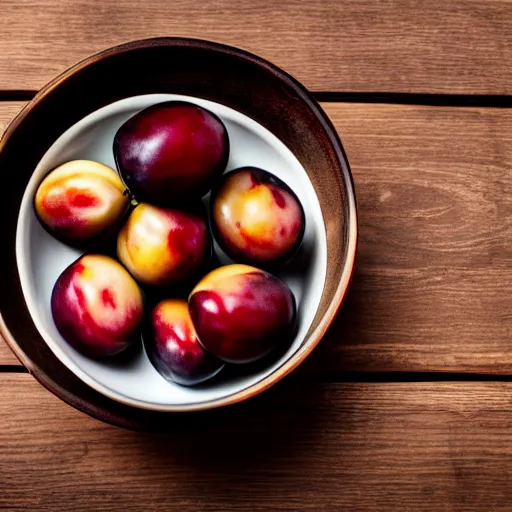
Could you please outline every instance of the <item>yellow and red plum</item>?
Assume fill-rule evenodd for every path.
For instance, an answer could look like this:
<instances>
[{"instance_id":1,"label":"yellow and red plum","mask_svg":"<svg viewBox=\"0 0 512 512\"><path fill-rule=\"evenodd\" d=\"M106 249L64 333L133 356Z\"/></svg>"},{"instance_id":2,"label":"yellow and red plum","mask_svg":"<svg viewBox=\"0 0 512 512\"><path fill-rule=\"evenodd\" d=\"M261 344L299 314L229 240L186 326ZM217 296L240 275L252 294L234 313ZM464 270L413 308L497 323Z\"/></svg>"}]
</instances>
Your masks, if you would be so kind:
<instances>
[{"instance_id":1,"label":"yellow and red plum","mask_svg":"<svg viewBox=\"0 0 512 512\"><path fill-rule=\"evenodd\" d=\"M211 249L211 244L206 219L198 212L163 208L144 203L140 203L131 213L118 235L117 248L117 256L136 280L144 284L154 286L164 286L183 283L201 269Z\"/></svg>"},{"instance_id":2,"label":"yellow and red plum","mask_svg":"<svg viewBox=\"0 0 512 512\"><path fill-rule=\"evenodd\" d=\"M253 362L267 355L275 348L289 342L295 333L297 317L296 303L293 293L285 283L270 273L248 265L234 264L217 268L205 276L192 291L189 297L189 309L193 324L200 342L205 349L216 357L227 363L239 364Z\"/></svg>"},{"instance_id":3,"label":"yellow and red plum","mask_svg":"<svg viewBox=\"0 0 512 512\"><path fill-rule=\"evenodd\" d=\"M166 299L159 302L154 308L143 330L143 340L149 359L157 371L167 380L185 386L192 386L208 380L217 374L225 364L205 351L198 341L188 310L187 302L182 299Z\"/></svg>"},{"instance_id":4,"label":"yellow and red plum","mask_svg":"<svg viewBox=\"0 0 512 512\"><path fill-rule=\"evenodd\" d=\"M96 254L86 254L67 267L61 274L54 285L51 300L51 310L55 325L64 339L77 350L88 356L99 359L112 356L141 341L140 328L143 315L143 298L140 290L135 281L119 262L107 256Z\"/></svg>"},{"instance_id":5,"label":"yellow and red plum","mask_svg":"<svg viewBox=\"0 0 512 512\"><path fill-rule=\"evenodd\" d=\"M226 167L229 155L229 137L225 126L220 118L208 110L192 103L181 101L166 101L146 108L134 115L121 126L115 136L113 150L119 173L138 201L164 206L172 206L200 198L210 190L215 179L219 177Z\"/></svg>"},{"instance_id":6,"label":"yellow and red plum","mask_svg":"<svg viewBox=\"0 0 512 512\"><path fill-rule=\"evenodd\" d=\"M115 171L109 167L97 162L86 160L74 160L61 165L49 173L41 182L35 195L34 205L37 216L45 228L56 238L69 242L85 242L98 238L117 225L128 210L130 203L126 188Z\"/></svg>"},{"instance_id":7,"label":"yellow and red plum","mask_svg":"<svg viewBox=\"0 0 512 512\"><path fill-rule=\"evenodd\" d=\"M243 167L225 174L212 193L211 206L211 223L214 236L218 244L230 258L237 262L267 268L285 263L294 255L302 243L305 227L305 215L301 203L293 191L281 180L269 172L254 167Z\"/></svg>"}]
</instances>

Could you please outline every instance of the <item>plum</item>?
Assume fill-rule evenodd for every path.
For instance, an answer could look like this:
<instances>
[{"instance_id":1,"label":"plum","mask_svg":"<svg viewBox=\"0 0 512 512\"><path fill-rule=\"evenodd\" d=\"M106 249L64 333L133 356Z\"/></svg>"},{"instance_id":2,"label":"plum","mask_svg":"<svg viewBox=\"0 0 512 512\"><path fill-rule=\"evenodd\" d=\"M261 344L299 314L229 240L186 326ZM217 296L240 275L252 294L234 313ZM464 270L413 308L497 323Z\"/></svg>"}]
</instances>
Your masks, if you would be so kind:
<instances>
[{"instance_id":1,"label":"plum","mask_svg":"<svg viewBox=\"0 0 512 512\"><path fill-rule=\"evenodd\" d=\"M290 341L294 335L297 323L297 310L294 295L287 285L273 274L251 266L239 264L231 264L216 269L207 274L192 291L188 299L190 315L201 345L209 352L226 363L241 364L255 361L265 356L278 347Z\"/></svg>"},{"instance_id":2,"label":"plum","mask_svg":"<svg viewBox=\"0 0 512 512\"><path fill-rule=\"evenodd\" d=\"M211 242L206 220L199 209L181 210L159 207L141 202L131 213L118 235L117 248L118 257L135 279L141 283L156 287L180 284L186 281L199 271L208 258L211 248Z\"/></svg>"},{"instance_id":3,"label":"plum","mask_svg":"<svg viewBox=\"0 0 512 512\"><path fill-rule=\"evenodd\" d=\"M57 239L75 245L83 244L103 236L120 223L130 206L130 198L124 185L120 179L116 171L101 163L87 160L74 160L65 163L54 169L42 180L35 194L34 203L36 215L44 227Z\"/></svg>"},{"instance_id":4,"label":"plum","mask_svg":"<svg viewBox=\"0 0 512 512\"><path fill-rule=\"evenodd\" d=\"M92 358L100 359L112 356L141 341L140 328L143 315L143 296L136 282L119 262L108 256L97 254L85 254L72 263L61 273L54 286L51 298L51 311L55 326L65 340L78 351Z\"/></svg>"},{"instance_id":5,"label":"plum","mask_svg":"<svg viewBox=\"0 0 512 512\"><path fill-rule=\"evenodd\" d=\"M202 197L211 189L213 182L224 172L229 156L230 144L227 130L223 122L217 115L198 105L183 101L166 101L145 108L127 120L116 133L113 148L116 164L121 177L139 202L146 202L161 206L176 206Z\"/></svg>"},{"instance_id":6,"label":"plum","mask_svg":"<svg viewBox=\"0 0 512 512\"><path fill-rule=\"evenodd\" d=\"M305 229L305 216L303 208L295 193L281 179L262 169L251 167L242 167L224 175L212 193L211 202L211 221L212 231L218 244L231 259L238 263L243 263L271 270L289 261L298 250L302 242Z\"/></svg>"},{"instance_id":7,"label":"plum","mask_svg":"<svg viewBox=\"0 0 512 512\"><path fill-rule=\"evenodd\" d=\"M144 323L143 340L149 359L157 371L167 380L185 386L192 386L203 382L213 377L224 367L224 363L207 353L199 343L189 314L187 303L184 299L166 299L159 302L152 311L149 320Z\"/></svg>"}]
</instances>

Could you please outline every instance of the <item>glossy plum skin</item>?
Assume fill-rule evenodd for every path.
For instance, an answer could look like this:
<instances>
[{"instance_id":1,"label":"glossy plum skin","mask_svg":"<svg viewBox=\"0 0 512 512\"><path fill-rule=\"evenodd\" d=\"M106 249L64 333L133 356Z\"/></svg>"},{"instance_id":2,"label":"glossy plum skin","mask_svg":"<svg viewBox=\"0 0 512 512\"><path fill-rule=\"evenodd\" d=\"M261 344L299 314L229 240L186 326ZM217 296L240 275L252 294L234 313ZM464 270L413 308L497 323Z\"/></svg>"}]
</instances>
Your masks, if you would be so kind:
<instances>
[{"instance_id":1,"label":"glossy plum skin","mask_svg":"<svg viewBox=\"0 0 512 512\"><path fill-rule=\"evenodd\" d=\"M143 332L143 340L149 359L158 372L167 380L185 386L193 386L208 380L218 374L224 366L222 362L207 353L199 343L189 314L187 303L184 299L166 299L159 302L152 311L149 320L145 325Z\"/></svg>"},{"instance_id":2,"label":"glossy plum skin","mask_svg":"<svg viewBox=\"0 0 512 512\"><path fill-rule=\"evenodd\" d=\"M130 201L124 185L115 171L109 167L97 162L85 160L74 160L63 164L52 171L42 180L35 194L34 203L35 212L42 225L56 238L69 243L78 245L101 237L118 225L128 210Z\"/></svg>"},{"instance_id":3,"label":"glossy plum skin","mask_svg":"<svg viewBox=\"0 0 512 512\"><path fill-rule=\"evenodd\" d=\"M146 202L162 206L173 206L199 199L207 193L226 167L229 156L230 145L227 130L221 119L210 111L194 104L182 101L167 101L145 108L126 121L116 133L113 147L116 164L121 177L139 202Z\"/></svg>"},{"instance_id":4,"label":"glossy plum skin","mask_svg":"<svg viewBox=\"0 0 512 512\"><path fill-rule=\"evenodd\" d=\"M235 261L265 268L277 267L291 259L301 245L305 229L305 215L301 203L293 191L281 180L269 172L253 167L247 167L234 170L224 175L212 194L211 209L211 220L212 230L219 246Z\"/></svg>"},{"instance_id":5,"label":"glossy plum skin","mask_svg":"<svg viewBox=\"0 0 512 512\"><path fill-rule=\"evenodd\" d=\"M164 208L142 203L133 210L118 235L117 248L118 257L135 279L141 283L156 287L182 283L198 272L207 259L211 250L211 243L206 220L198 211L188 211Z\"/></svg>"},{"instance_id":6,"label":"glossy plum skin","mask_svg":"<svg viewBox=\"0 0 512 512\"><path fill-rule=\"evenodd\" d=\"M140 290L136 283L126 270L115 260L107 256L96 254L86 254L67 267L61 274L54 285L51 300L51 310L53 319L57 329L65 340L78 351L92 358L101 359L115 355L141 340L140 327L143 315L143 298Z\"/></svg>"},{"instance_id":7,"label":"glossy plum skin","mask_svg":"<svg viewBox=\"0 0 512 512\"><path fill-rule=\"evenodd\" d=\"M206 275L192 291L189 297L189 309L193 324L201 344L209 352L221 360L233 364L241 364L255 361L270 353L274 349L290 341L295 333L297 318L296 302L293 294L286 284L268 272L247 265L233 264L218 268Z\"/></svg>"}]
</instances>

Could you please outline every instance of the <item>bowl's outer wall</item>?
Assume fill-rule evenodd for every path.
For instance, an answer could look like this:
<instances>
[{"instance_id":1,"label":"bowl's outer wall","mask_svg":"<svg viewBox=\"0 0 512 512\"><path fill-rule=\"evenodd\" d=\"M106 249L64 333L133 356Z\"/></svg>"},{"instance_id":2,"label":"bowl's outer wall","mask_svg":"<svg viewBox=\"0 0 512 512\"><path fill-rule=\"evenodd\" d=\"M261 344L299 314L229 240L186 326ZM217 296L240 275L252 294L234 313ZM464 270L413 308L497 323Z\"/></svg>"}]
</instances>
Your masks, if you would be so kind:
<instances>
[{"instance_id":1,"label":"bowl's outer wall","mask_svg":"<svg viewBox=\"0 0 512 512\"><path fill-rule=\"evenodd\" d=\"M40 382L66 402L96 418L128 428L143 429L162 428L173 414L137 409L118 403L93 390L81 381L57 359L43 341L33 323L26 307L17 271L15 248L17 216L26 185L37 164L47 150L62 133L86 115L117 100L141 94L172 93L196 96L227 105L251 117L275 134L296 156L306 170L318 196L327 232L327 272L325 288L318 311L304 344L311 349L316 345L341 304L352 273L357 239L355 216L354 190L347 161L337 135L325 114L302 86L286 74L269 63L240 50L204 41L173 38L164 38L134 42L104 51L81 62L46 86L24 109L8 127L0 144L0 168L3 180L10 181L9 190L0 203L0 217L2 221L2 250L0 254L1 280L0 293L1 327L10 346L19 359ZM238 402L267 388L277 380L273 373L262 385L256 385L234 396L230 402ZM293 356L281 378L300 362ZM344 286L340 290L343 275Z\"/></svg>"}]
</instances>

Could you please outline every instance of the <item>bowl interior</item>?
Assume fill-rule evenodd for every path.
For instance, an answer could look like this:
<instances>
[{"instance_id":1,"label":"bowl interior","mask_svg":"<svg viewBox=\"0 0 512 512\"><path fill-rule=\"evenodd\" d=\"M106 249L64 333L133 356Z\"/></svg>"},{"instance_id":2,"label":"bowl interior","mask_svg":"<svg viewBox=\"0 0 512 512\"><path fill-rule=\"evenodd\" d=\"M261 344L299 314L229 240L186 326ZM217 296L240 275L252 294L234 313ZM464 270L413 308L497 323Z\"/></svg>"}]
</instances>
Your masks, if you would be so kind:
<instances>
[{"instance_id":1,"label":"bowl interior","mask_svg":"<svg viewBox=\"0 0 512 512\"><path fill-rule=\"evenodd\" d=\"M228 397L250 387L268 376L291 357L303 345L319 306L325 283L327 263L326 231L318 198L306 171L291 151L273 134L251 118L222 104L194 97L171 94L149 94L130 97L114 102L91 113L66 130L49 148L37 165L25 190L18 219L16 243L17 264L24 296L31 316L41 336L59 360L88 385L112 399L137 407L158 410L172 410L177 407L201 404ZM64 162L75 159L88 159L98 161L115 168L112 145L115 132L124 121L146 106L168 100L185 100L199 104L218 114L227 126L232 149L226 171L242 166L257 166L272 172L285 181L295 192L303 205L306 216L306 229L303 245L291 264L278 274L291 288L297 300L299 311L299 329L294 341L285 351L270 357L259 363L221 372L218 377L200 386L184 387L165 381L151 365L143 349L129 358L118 358L108 361L96 361L85 357L68 345L55 328L50 311L50 299L53 286L60 273L82 253L57 241L41 226L34 213L33 198L38 185L47 172ZM222 254L222 263L229 263L229 259Z\"/></svg>"}]
</instances>

